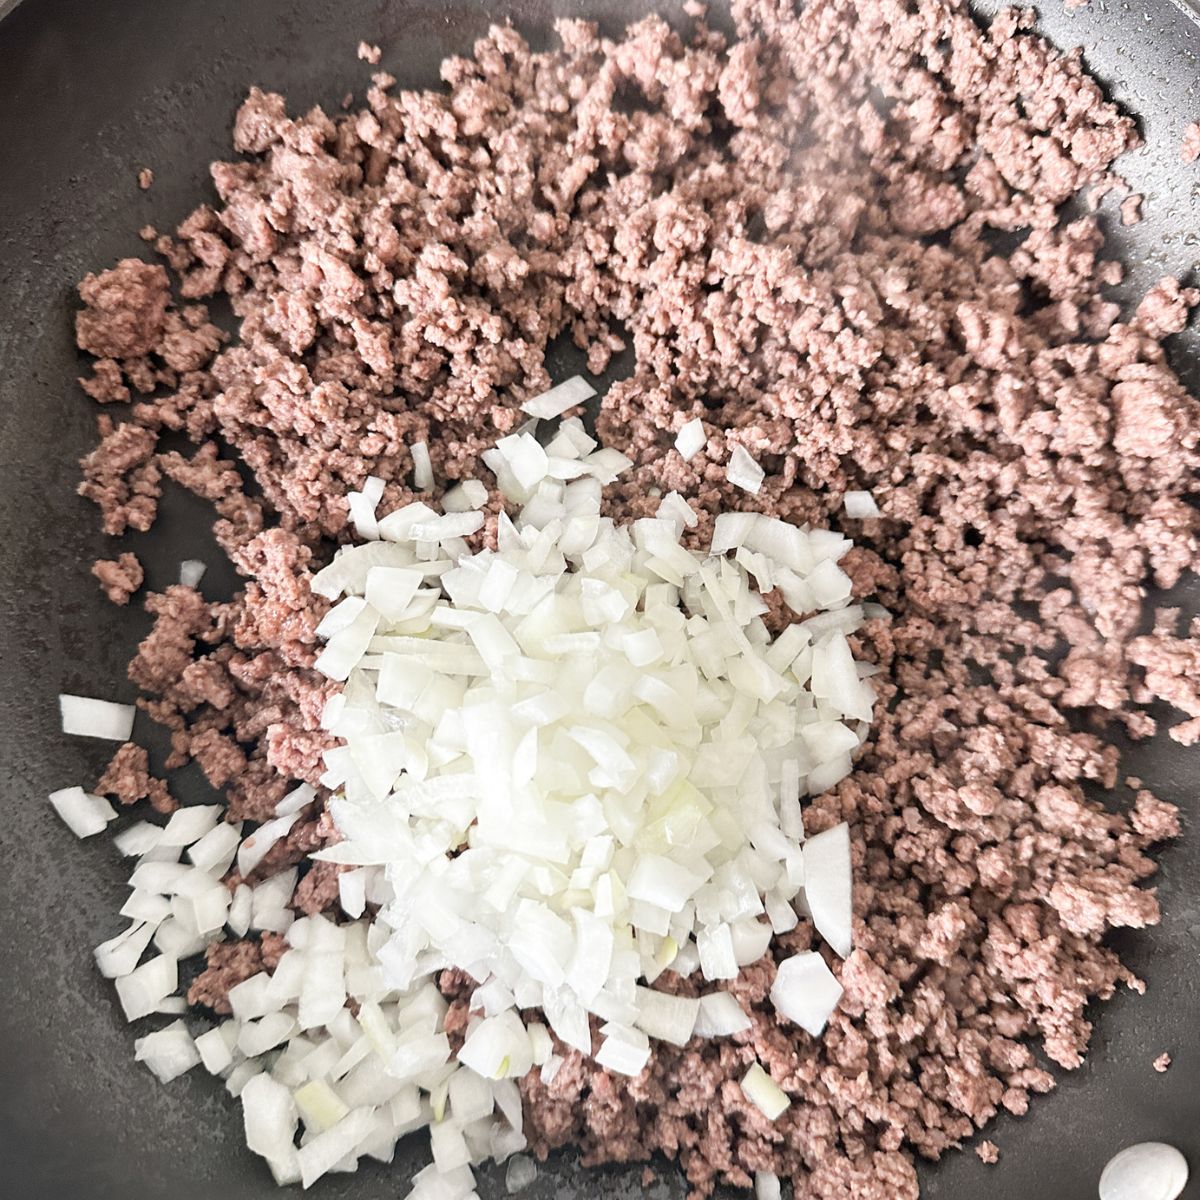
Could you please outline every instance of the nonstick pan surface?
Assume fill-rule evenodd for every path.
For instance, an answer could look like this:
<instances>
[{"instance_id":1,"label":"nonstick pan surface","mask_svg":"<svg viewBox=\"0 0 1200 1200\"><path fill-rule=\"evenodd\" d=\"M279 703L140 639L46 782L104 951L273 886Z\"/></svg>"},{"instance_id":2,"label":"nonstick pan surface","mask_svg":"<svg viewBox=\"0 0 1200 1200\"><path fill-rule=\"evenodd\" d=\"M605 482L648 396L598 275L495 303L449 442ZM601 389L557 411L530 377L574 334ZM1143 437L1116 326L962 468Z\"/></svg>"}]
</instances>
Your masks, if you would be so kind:
<instances>
[{"instance_id":1,"label":"nonstick pan surface","mask_svg":"<svg viewBox=\"0 0 1200 1200\"><path fill-rule=\"evenodd\" d=\"M231 116L250 83L285 92L292 109L336 105L347 90L363 91L370 69L353 56L359 38L381 43L386 67L407 86L436 86L439 59L467 48L491 21L510 17L535 44L544 44L555 15L595 16L611 32L655 7L670 17L679 6L646 0L447 0L26 0L0 22L0 804L0 1196L21 1200L246 1200L275 1192L263 1164L243 1147L238 1107L200 1070L164 1088L131 1059L133 1035L91 962L90 947L113 934L127 870L101 839L79 843L57 821L44 798L51 789L94 779L107 757L102 744L64 738L58 730L56 694L61 690L132 700L124 664L149 623L138 609L116 610L104 602L87 570L94 557L113 554L90 505L76 497L77 459L93 444L93 407L73 384L81 365L70 334L75 285L85 272L146 251L135 231L148 221L168 229L210 193L206 163L228 153ZM1150 984L1145 998L1122 994L1101 1009L1091 1056L1023 1120L999 1119L987 1132L1002 1148L1000 1165L985 1169L969 1151L922 1170L930 1200L985 1196L993 1200L1086 1200L1105 1161L1118 1147L1148 1138L1175 1142L1200 1174L1200 844L1194 825L1197 759L1167 740L1131 750L1126 767L1185 809L1185 837L1163 855L1159 882L1166 915L1160 928L1119 939L1127 963ZM1041 26L1059 45L1083 45L1088 66L1141 122L1148 146L1119 165L1146 198L1146 221L1128 231L1109 215L1112 244L1133 269L1122 296L1136 295L1161 274L1193 271L1200 228L1200 167L1182 168L1177 157L1184 124L1200 117L1200 33L1193 16L1168 0L1105 2L1072 13L1047 0ZM201 504L170 493L154 534L115 548L137 548L152 588L166 586L185 556L218 562ZM552 1160L526 1195L626 1197L640 1193L641 1168L586 1173L568 1154ZM401 1195L428 1151L414 1138L400 1146L394 1165L321 1180L318 1197L360 1200ZM1192 333L1175 338L1172 354L1193 388L1200 384ZM665 1168L650 1196L683 1196L682 1180ZM484 1199L504 1195L502 1170L481 1172ZM173 784L185 801L202 795L202 783L185 773ZM157 183L143 194L134 181L141 165L153 167ZM233 582L217 572L204 585L213 598ZM1197 592L1184 589L1170 599L1195 613ZM1175 1061L1165 1076L1150 1065L1165 1050Z\"/></svg>"}]
</instances>

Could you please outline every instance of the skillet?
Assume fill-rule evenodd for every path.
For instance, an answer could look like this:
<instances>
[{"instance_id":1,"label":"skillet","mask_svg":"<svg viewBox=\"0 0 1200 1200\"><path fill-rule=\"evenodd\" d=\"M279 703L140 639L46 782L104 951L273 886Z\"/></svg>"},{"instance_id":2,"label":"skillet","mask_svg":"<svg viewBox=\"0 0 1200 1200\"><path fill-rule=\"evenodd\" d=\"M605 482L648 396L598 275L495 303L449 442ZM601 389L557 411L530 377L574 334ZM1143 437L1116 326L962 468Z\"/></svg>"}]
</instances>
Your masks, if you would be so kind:
<instances>
[{"instance_id":1,"label":"skillet","mask_svg":"<svg viewBox=\"0 0 1200 1200\"><path fill-rule=\"evenodd\" d=\"M611 33L655 7L671 18L680 5L649 0L4 0L0 0L0 676L0 915L0 1196L23 1200L247 1200L276 1193L264 1166L242 1145L238 1108L199 1070L165 1088L132 1061L132 1040L108 985L93 969L89 948L112 934L127 871L109 848L72 839L44 802L49 790L97 777L107 747L61 736L54 697L62 690L131 700L124 664L149 623L136 606L118 611L102 601L87 568L96 556L134 547L102 540L91 506L74 495L78 459L93 443L91 406L72 383L81 365L70 334L74 284L88 271L145 250L135 230L149 220L167 229L210 193L206 163L228 154L231 116L250 83L285 92L291 109L335 105L347 90L363 91L370 69L353 57L360 37L383 46L383 63L406 86L435 86L440 58L466 49L491 21L510 17L535 46L544 45L555 15L591 15ZM987 1130L1003 1151L999 1166L984 1169L969 1151L922 1169L924 1195L934 1200L986 1195L992 1200L1082 1200L1093 1195L1101 1166L1122 1145L1151 1138L1175 1142L1200 1172L1200 845L1191 819L1198 761L1170 741L1132 748L1125 766L1184 809L1185 837L1164 853L1158 879L1166 915L1160 928L1116 939L1128 965L1150 983L1144 999L1123 993L1102 1009L1090 1057L1022 1121L1001 1118ZM1090 68L1140 122L1147 145L1119 165L1146 202L1146 221L1127 230L1107 212L1110 243L1133 269L1117 298L1136 297L1161 274L1193 272L1200 242L1200 171L1177 161L1183 126L1200 115L1200 29L1194 12L1172 0L1099 0L1073 13L1047 0L1041 27L1059 45L1082 44ZM156 535L137 544L152 589L172 581L181 557L221 562L209 538L202 504L170 493ZM356 1176L328 1176L316 1188L322 1200L365 1200L400 1195L427 1155L424 1143L412 1138L401 1145L391 1169L369 1164ZM639 1195L641 1168L583 1173L570 1154L548 1163L526 1197ZM1194 332L1169 347L1189 386L1200 386ZM649 1195L683 1197L683 1181L667 1168ZM172 786L185 802L201 798L203 784L185 770ZM483 1200L504 1195L503 1170L480 1172ZM1200 589L1184 586L1168 599L1195 612ZM211 597L233 585L215 566L204 587ZM134 176L147 163L157 176L151 192L139 192ZM1165 1049L1175 1060L1165 1077L1150 1062ZM575 363L551 362L556 377Z\"/></svg>"}]
</instances>

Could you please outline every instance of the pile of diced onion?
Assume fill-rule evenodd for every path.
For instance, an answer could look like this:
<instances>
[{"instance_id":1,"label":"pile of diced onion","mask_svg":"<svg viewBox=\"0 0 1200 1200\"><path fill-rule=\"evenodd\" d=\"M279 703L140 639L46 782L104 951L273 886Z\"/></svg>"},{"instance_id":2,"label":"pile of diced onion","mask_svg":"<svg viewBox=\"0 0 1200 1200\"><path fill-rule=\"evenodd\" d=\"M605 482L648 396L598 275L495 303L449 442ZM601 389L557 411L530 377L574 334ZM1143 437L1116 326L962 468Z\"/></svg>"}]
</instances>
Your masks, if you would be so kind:
<instances>
[{"instance_id":1,"label":"pile of diced onion","mask_svg":"<svg viewBox=\"0 0 1200 1200\"><path fill-rule=\"evenodd\" d=\"M116 836L120 851L138 858L125 908L131 927L95 952L130 1018L184 1013L177 964L228 932L279 931L289 946L274 972L256 974L230 991L233 1017L194 1038L182 1020L138 1040L137 1056L165 1081L201 1063L242 1100L247 1140L282 1184L355 1168L361 1156L390 1160L398 1137L428 1126L434 1162L413 1181L417 1200L456 1200L473 1192L472 1163L510 1158L509 1185L529 1182L517 1081L535 1067L548 1082L564 1061L551 1034L616 1073L638 1075L656 1038L675 1044L748 1031L752 1019L725 986L806 914L834 954L851 950L850 846L844 824L805 839L800 802L843 779L868 730L874 695L847 639L874 611L851 602L851 582L837 564L850 541L753 513L721 513L705 554L680 545L698 517L677 493L661 497L656 516L620 526L601 514L601 490L631 464L570 419L540 442L531 423L483 456L518 517L499 516L493 549L471 550L466 540L484 529L487 490L478 480L458 483L437 508L419 501L379 515L382 483L372 479L349 503L358 538L313 578L314 591L336 602L322 623L318 669L345 687L327 706L323 723L342 743L324 757L331 812L343 839L313 857L341 865L340 899L347 921L293 917L294 870L231 892L221 881L234 862L248 874L314 798L305 784L281 801L275 818L246 835L213 805L180 809L162 827L141 821ZM777 1014L818 1036L842 991L818 952L785 958L770 996ZM475 981L465 1041L452 1055L437 975L454 966ZM120 707L64 696L64 719L74 731L128 737ZM80 836L98 832L115 815L105 801L68 788L51 799ZM741 1080L745 1095L773 1120L790 1100L758 1063ZM802 618L773 639L762 619L771 588ZM584 397L574 380L526 406L547 419ZM700 998L677 997L653 986L667 970L703 981ZM753 492L754 474L735 459L730 476Z\"/></svg>"}]
</instances>

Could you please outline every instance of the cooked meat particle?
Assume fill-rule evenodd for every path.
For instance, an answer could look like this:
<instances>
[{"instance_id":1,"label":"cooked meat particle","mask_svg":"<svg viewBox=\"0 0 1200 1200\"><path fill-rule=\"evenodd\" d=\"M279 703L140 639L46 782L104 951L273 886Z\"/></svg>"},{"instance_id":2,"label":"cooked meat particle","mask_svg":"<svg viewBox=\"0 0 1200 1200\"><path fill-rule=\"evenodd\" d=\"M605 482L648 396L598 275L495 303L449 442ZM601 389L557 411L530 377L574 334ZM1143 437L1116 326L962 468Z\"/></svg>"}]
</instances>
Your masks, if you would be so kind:
<instances>
[{"instance_id":1,"label":"cooked meat particle","mask_svg":"<svg viewBox=\"0 0 1200 1200\"><path fill-rule=\"evenodd\" d=\"M107 598L113 603L120 606L127 605L132 594L141 587L144 577L144 572L140 562L133 553L124 552L114 560L98 560L93 564L92 573L99 583Z\"/></svg>"}]
</instances>

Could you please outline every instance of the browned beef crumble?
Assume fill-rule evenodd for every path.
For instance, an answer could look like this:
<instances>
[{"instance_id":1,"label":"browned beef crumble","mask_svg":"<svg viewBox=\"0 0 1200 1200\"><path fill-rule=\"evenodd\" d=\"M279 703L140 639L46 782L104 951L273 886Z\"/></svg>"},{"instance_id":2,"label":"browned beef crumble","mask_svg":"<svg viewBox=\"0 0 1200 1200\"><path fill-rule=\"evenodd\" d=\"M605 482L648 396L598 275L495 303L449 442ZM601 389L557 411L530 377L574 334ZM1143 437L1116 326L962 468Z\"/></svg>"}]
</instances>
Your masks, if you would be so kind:
<instances>
[{"instance_id":1,"label":"browned beef crumble","mask_svg":"<svg viewBox=\"0 0 1200 1200\"><path fill-rule=\"evenodd\" d=\"M1180 149L1180 159L1185 164L1190 164L1200 158L1200 121L1194 121L1186 125Z\"/></svg>"},{"instance_id":2,"label":"browned beef crumble","mask_svg":"<svg viewBox=\"0 0 1200 1200\"><path fill-rule=\"evenodd\" d=\"M128 406L119 425L105 412L81 490L99 505L107 533L149 528L164 474L214 503L219 539L248 583L228 604L179 586L146 601L157 622L130 667L148 713L171 728L175 766L195 757L238 819L267 817L292 780L319 777L320 710L332 687L311 670L320 606L307 587L315 547L348 536L345 494L372 473L386 479L385 509L410 499L411 442L427 440L440 483L483 473L478 453L517 423L520 400L547 387L546 344L567 333L599 373L626 342L636 351L635 372L604 395L597 431L636 463L609 498L614 516L645 516L674 487L702 511L701 539L718 508L752 508L847 529L859 545L848 562L859 595L880 598L893 616L865 627L856 650L879 664L877 723L854 774L806 810L811 832L847 819L855 840L855 950L837 971L846 997L819 1041L775 1019L768 998L775 958L813 944L807 921L731 987L753 1016L751 1031L713 1044L660 1045L638 1079L613 1078L573 1050L551 1083L525 1079L527 1129L536 1154L572 1142L588 1163L676 1157L697 1194L767 1169L791 1178L800 1198L914 1198L914 1154L936 1158L1002 1111L1019 1115L1055 1082L1034 1052L1067 1069L1079 1065L1091 1034L1086 1005L1136 981L1102 940L1107 929L1157 921L1149 846L1178 833L1176 811L1143 789L1121 791L1114 727L1142 739L1156 731L1146 706L1164 700L1186 718L1169 732L1184 744L1200 738L1197 633L1164 611L1150 635L1137 634L1148 586L1170 587L1197 562L1195 487L1200 410L1166 362L1162 340L1183 327L1198 294L1166 278L1125 318L1103 290L1120 278L1094 217L1061 218L1069 197L1116 184L1108 168L1138 137L1080 65L1036 36L1031 10L1004 10L983 30L960 0L815 0L798 13L779 0L737 0L734 44L696 22L686 38L650 17L613 42L584 21L559 22L560 48L536 55L507 27L442 65L446 91L408 92L378 73L361 111L289 117L283 97L253 89L233 125L239 161L212 165L218 198L153 243L167 267L126 260L81 284L80 345L98 358L85 388L97 401ZM192 997L215 1008L263 949L242 942L215 949ZM747 1102L736 1082L756 1058L793 1104L772 1124ZM295 863L332 832L316 813L300 822L259 874ZM768 471L758 498L728 487L724 464L740 442ZM335 902L336 873L312 871L297 901L307 912ZM672 449L675 431L696 416L706 424L707 450L687 463ZM841 500L848 489L870 489L883 516L846 521ZM228 296L240 328L227 346L203 306ZM198 447L191 459L158 450L162 431L184 432ZM470 992L445 979L459 1036ZM229 452L252 472L261 494L246 496ZM993 231L1022 233L1011 252L994 249ZM696 989L668 972L661 986Z\"/></svg>"},{"instance_id":3,"label":"browned beef crumble","mask_svg":"<svg viewBox=\"0 0 1200 1200\"><path fill-rule=\"evenodd\" d=\"M1119 207L1122 224L1127 227L1140 223L1142 219L1142 206L1144 202L1144 198L1141 194L1133 193L1123 199Z\"/></svg>"},{"instance_id":4,"label":"browned beef crumble","mask_svg":"<svg viewBox=\"0 0 1200 1200\"><path fill-rule=\"evenodd\" d=\"M227 943L217 942L210 944L205 951L206 967L192 982L187 993L188 1003L195 1005L202 1005L221 1015L228 1015L232 1012L227 994L231 989L263 970L261 945L258 941L241 940Z\"/></svg>"},{"instance_id":5,"label":"browned beef crumble","mask_svg":"<svg viewBox=\"0 0 1200 1200\"><path fill-rule=\"evenodd\" d=\"M130 597L141 587L144 577L144 572L140 562L132 552L121 553L116 560L97 560L92 567L92 573L99 583L103 592L112 603L121 606L128 604Z\"/></svg>"},{"instance_id":6,"label":"browned beef crumble","mask_svg":"<svg viewBox=\"0 0 1200 1200\"><path fill-rule=\"evenodd\" d=\"M150 771L148 754L144 748L134 743L124 743L116 752L95 788L99 794L117 799L122 805L129 806L146 799L158 813L169 814L179 806L170 793L166 782L153 776Z\"/></svg>"},{"instance_id":7,"label":"browned beef crumble","mask_svg":"<svg viewBox=\"0 0 1200 1200\"><path fill-rule=\"evenodd\" d=\"M286 948L285 940L279 934L263 933L261 941L243 940L227 943L211 943L205 951L206 967L194 979L188 989L187 998L190 1004L203 1006L220 1015L229 1015L232 1011L228 997L229 991L238 984L263 971L273 972Z\"/></svg>"}]
</instances>

